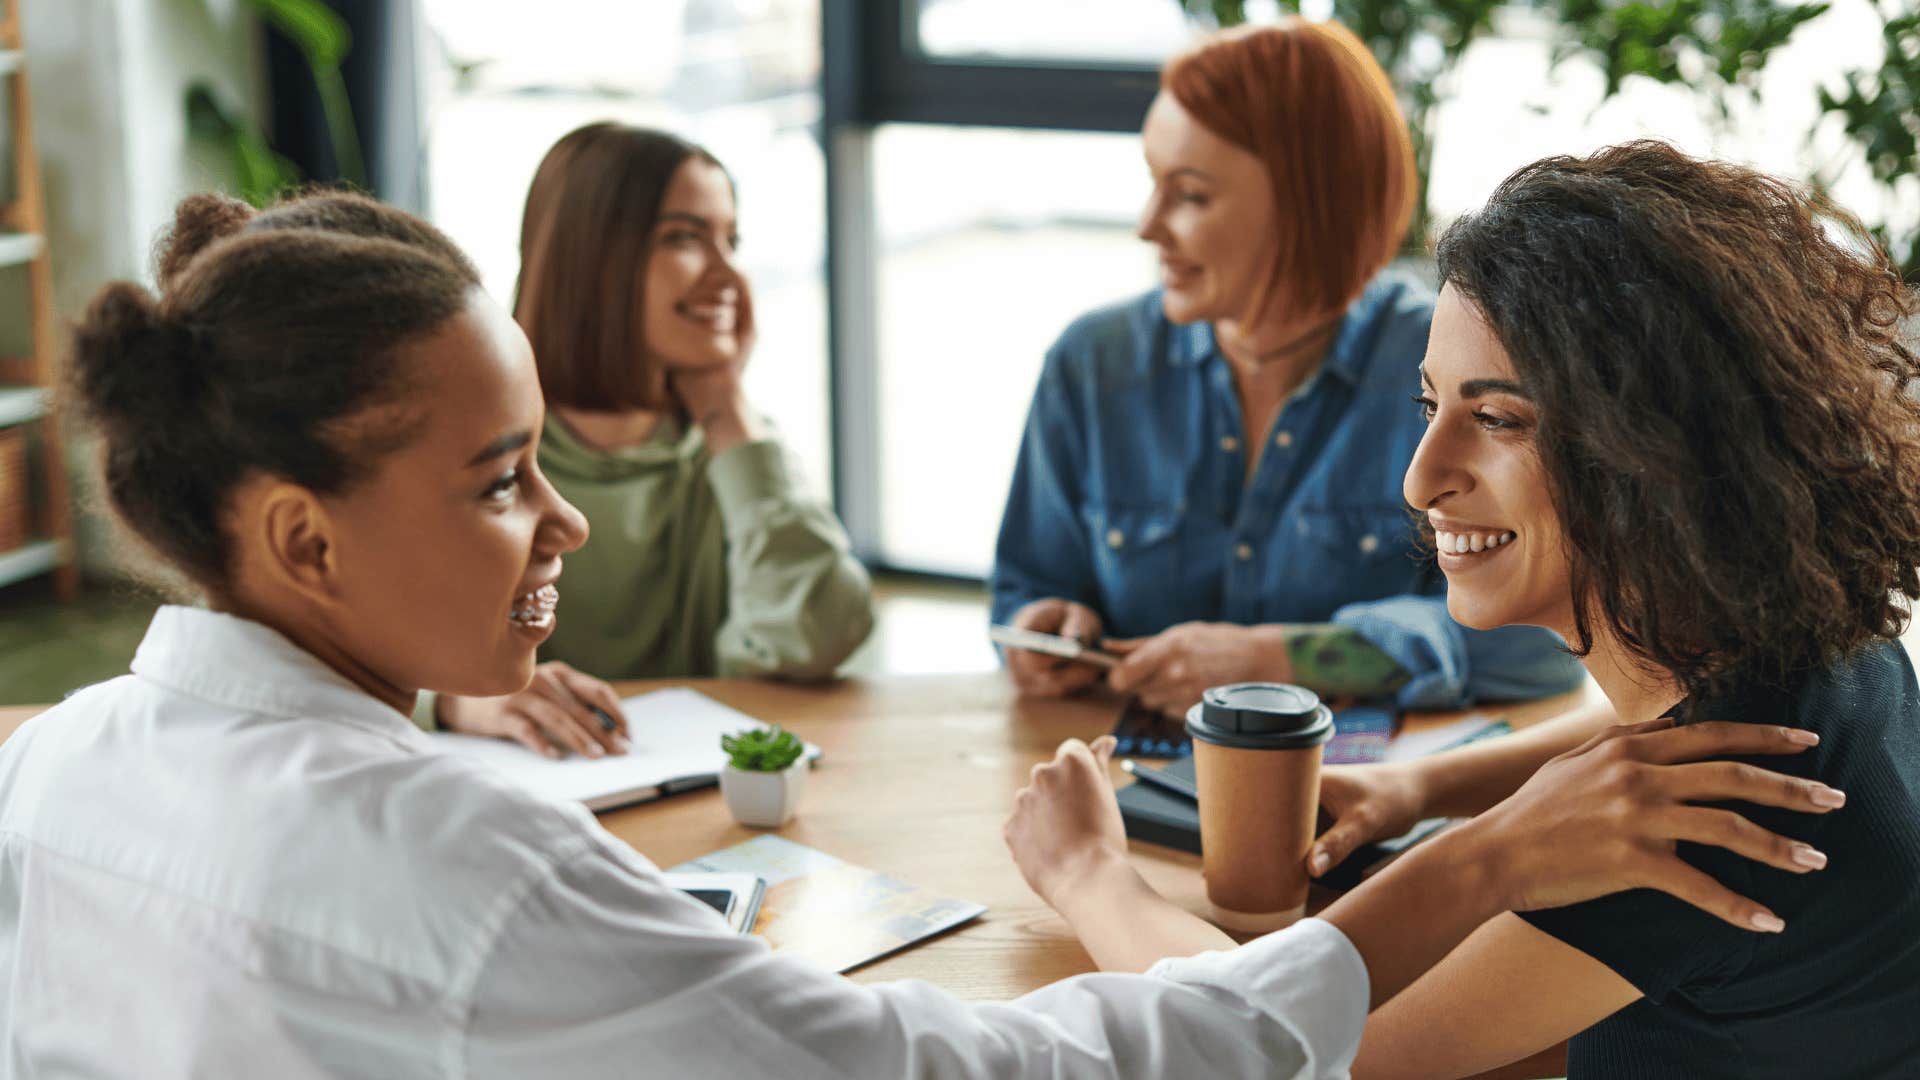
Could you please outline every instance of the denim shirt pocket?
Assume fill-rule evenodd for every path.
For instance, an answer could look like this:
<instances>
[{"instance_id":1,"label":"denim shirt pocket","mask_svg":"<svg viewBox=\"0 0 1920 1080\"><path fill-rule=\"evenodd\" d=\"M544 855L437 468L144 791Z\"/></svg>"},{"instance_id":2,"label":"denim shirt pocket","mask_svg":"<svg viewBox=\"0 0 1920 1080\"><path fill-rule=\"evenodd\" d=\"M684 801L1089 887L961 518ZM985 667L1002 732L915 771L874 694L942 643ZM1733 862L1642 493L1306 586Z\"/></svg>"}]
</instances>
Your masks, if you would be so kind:
<instances>
[{"instance_id":1,"label":"denim shirt pocket","mask_svg":"<svg viewBox=\"0 0 1920 1080\"><path fill-rule=\"evenodd\" d=\"M1288 588L1304 598L1312 597L1320 618L1330 617L1334 610L1348 603L1374 600L1419 590L1423 574L1416 553L1414 525L1404 506L1360 505L1297 510L1287 526L1303 557L1293 561Z\"/></svg>"},{"instance_id":2,"label":"denim shirt pocket","mask_svg":"<svg viewBox=\"0 0 1920 1080\"><path fill-rule=\"evenodd\" d=\"M1183 570L1179 542L1185 507L1166 504L1105 504L1083 505L1080 513L1092 545L1092 563L1109 632L1128 634L1153 634L1169 624Z\"/></svg>"}]
</instances>

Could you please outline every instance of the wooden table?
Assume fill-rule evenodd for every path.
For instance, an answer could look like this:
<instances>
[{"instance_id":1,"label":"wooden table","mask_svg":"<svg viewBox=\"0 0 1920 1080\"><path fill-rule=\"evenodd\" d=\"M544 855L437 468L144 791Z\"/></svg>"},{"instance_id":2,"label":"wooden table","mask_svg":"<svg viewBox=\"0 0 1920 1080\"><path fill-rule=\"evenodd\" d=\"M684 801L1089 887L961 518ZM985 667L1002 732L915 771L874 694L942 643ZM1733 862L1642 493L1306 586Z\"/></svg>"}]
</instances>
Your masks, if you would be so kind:
<instances>
[{"instance_id":1,"label":"wooden table","mask_svg":"<svg viewBox=\"0 0 1920 1080\"><path fill-rule=\"evenodd\" d=\"M862 983L918 977L965 998L1002 1001L1094 967L1065 924L1028 889L1004 847L1000 830L1030 769L1070 737L1090 739L1110 730L1120 706L1106 697L1042 702L1018 698L1007 678L997 673L851 680L817 688L751 680L710 680L621 684L622 694L684 684L762 720L779 723L824 749L792 822L776 831L780 835L943 894L981 902L989 912L966 927L857 970L849 976ZM704 790L602 815L604 825L664 868L763 833L733 823L715 790ZM1149 883L1196 914L1207 911L1197 856L1135 842L1135 861ZM1493 710L1519 727L1557 713L1582 698L1579 693ZM1436 726L1465 714L1447 713L1415 718L1413 726ZM1130 782L1114 767L1116 782Z\"/></svg>"},{"instance_id":2,"label":"wooden table","mask_svg":"<svg viewBox=\"0 0 1920 1080\"><path fill-rule=\"evenodd\" d=\"M671 680L619 684L622 695L684 684L762 720L779 723L824 749L823 759L810 777L796 818L777 834L946 895L981 902L989 911L974 923L851 973L858 982L921 978L966 999L1005 1000L1094 967L1065 924L1028 889L1004 848L1000 832L1014 796L1035 763L1048 758L1066 737L1092 738L1110 729L1119 707L1113 699L1022 700L1002 674L888 677L806 686L750 680ZM732 822L716 790L708 789L604 814L601 823L663 868L761 834ZM1206 911L1198 857L1136 842L1134 860L1148 881L1174 901L1199 914ZM1484 709L1520 727L1563 711L1593 692L1589 689L1536 702ZM0 739L39 708L0 709ZM1412 718L1410 728L1436 726L1464 714L1440 713Z\"/></svg>"}]
</instances>

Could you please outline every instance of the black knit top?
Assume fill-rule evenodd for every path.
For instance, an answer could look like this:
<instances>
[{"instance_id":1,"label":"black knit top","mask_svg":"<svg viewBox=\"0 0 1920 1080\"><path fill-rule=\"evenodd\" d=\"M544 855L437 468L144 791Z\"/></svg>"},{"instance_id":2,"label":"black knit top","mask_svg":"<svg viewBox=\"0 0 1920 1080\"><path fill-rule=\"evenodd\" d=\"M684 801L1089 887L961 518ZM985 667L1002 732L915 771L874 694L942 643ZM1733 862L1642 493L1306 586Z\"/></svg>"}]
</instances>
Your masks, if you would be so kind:
<instances>
[{"instance_id":1,"label":"black knit top","mask_svg":"<svg viewBox=\"0 0 1920 1080\"><path fill-rule=\"evenodd\" d=\"M1821 746L1796 756L1745 759L1769 769L1817 779L1848 794L1847 806L1822 816L1739 805L1735 807L1771 831L1806 841L1831 857L1826 869L1801 876L1763 866L1719 849L1680 844L1681 857L1778 914L1788 925L1781 935L1744 932L1662 893L1641 889L1565 908L1522 914L1530 923L1606 965L1646 996L1570 1041L1569 1080L1588 1078L1785 1078L1920 1077L1920 695L1907 654L1897 643L1876 643L1785 690L1750 689L1713 702L1683 702L1682 716L1803 727L1821 734Z\"/></svg>"}]
</instances>

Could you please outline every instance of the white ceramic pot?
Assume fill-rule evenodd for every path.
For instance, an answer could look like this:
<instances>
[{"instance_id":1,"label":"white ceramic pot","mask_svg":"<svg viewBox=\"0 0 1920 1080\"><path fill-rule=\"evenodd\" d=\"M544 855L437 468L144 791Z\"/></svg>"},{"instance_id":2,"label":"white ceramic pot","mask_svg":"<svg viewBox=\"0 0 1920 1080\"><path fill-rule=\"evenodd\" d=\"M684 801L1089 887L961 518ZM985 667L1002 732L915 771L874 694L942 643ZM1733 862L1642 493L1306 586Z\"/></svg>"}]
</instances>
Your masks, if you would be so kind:
<instances>
[{"instance_id":1,"label":"white ceramic pot","mask_svg":"<svg viewBox=\"0 0 1920 1080\"><path fill-rule=\"evenodd\" d=\"M725 802L735 820L744 825L759 827L779 827L794 816L809 766L804 757L780 772L744 771L727 764L720 774L720 785Z\"/></svg>"}]
</instances>

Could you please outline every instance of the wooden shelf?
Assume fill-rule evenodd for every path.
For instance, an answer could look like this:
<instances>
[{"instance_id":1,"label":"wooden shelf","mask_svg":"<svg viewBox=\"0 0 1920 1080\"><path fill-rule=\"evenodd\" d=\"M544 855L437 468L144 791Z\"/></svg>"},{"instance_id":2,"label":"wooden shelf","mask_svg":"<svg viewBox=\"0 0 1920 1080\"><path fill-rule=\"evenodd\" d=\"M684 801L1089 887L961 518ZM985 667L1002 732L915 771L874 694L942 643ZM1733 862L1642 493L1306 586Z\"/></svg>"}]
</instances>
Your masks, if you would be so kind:
<instances>
[{"instance_id":1,"label":"wooden shelf","mask_svg":"<svg viewBox=\"0 0 1920 1080\"><path fill-rule=\"evenodd\" d=\"M0 586L7 585L48 572L66 563L67 547L64 542L57 540L39 540L0 554Z\"/></svg>"},{"instance_id":2,"label":"wooden shelf","mask_svg":"<svg viewBox=\"0 0 1920 1080\"><path fill-rule=\"evenodd\" d=\"M0 387L0 429L36 420L46 415L48 410L49 392L43 388L33 387Z\"/></svg>"},{"instance_id":3,"label":"wooden shelf","mask_svg":"<svg viewBox=\"0 0 1920 1080\"><path fill-rule=\"evenodd\" d=\"M42 237L27 233L0 233L0 266L22 265L31 262L41 254L44 244Z\"/></svg>"}]
</instances>

